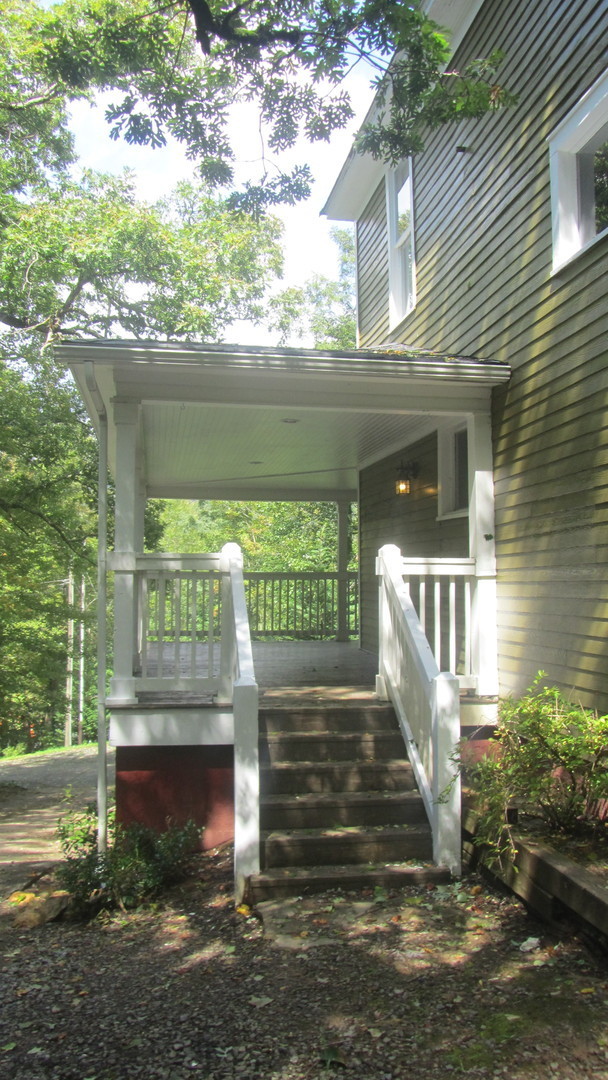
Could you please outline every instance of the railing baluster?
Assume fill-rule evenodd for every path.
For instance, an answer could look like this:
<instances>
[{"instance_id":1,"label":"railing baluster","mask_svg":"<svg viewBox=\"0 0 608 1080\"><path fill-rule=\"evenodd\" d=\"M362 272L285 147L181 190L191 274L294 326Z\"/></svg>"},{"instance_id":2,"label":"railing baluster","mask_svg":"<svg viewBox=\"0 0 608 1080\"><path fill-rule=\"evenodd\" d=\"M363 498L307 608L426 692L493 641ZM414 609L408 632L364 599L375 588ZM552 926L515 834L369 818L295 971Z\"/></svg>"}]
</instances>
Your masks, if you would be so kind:
<instances>
[{"instance_id":1,"label":"railing baluster","mask_svg":"<svg viewBox=\"0 0 608 1080\"><path fill-rule=\"evenodd\" d=\"M441 657L441 578L435 575L434 580L434 651L437 663L440 669L442 668Z\"/></svg>"},{"instance_id":2,"label":"railing baluster","mask_svg":"<svg viewBox=\"0 0 608 1080\"><path fill-rule=\"evenodd\" d=\"M464 674L468 675L472 674L471 654L471 582L469 578L465 578L464 585Z\"/></svg>"},{"instance_id":3,"label":"railing baluster","mask_svg":"<svg viewBox=\"0 0 608 1080\"><path fill-rule=\"evenodd\" d=\"M181 638L181 611L182 589L182 578L179 573L175 575L173 588L174 622L174 666L173 675L179 677L181 673L181 658L180 654Z\"/></svg>"},{"instance_id":4,"label":"railing baluster","mask_svg":"<svg viewBox=\"0 0 608 1080\"><path fill-rule=\"evenodd\" d=\"M207 654L207 676L210 677L214 674L214 651L215 629L215 599L218 586L218 579L216 574L210 574L205 583L207 590ZM201 647L205 648L203 642Z\"/></svg>"},{"instance_id":5,"label":"railing baluster","mask_svg":"<svg viewBox=\"0 0 608 1080\"><path fill-rule=\"evenodd\" d=\"M450 660L449 665L449 669L452 673L456 671L456 581L454 577L450 575L449 582L449 654Z\"/></svg>"},{"instance_id":6,"label":"railing baluster","mask_svg":"<svg viewBox=\"0 0 608 1080\"><path fill-rule=\"evenodd\" d=\"M149 613L148 579L145 575L140 578L140 594L141 616L140 624L141 628L141 639L139 648L140 652L142 677L147 675L148 655Z\"/></svg>"},{"instance_id":7,"label":"railing baluster","mask_svg":"<svg viewBox=\"0 0 608 1080\"><path fill-rule=\"evenodd\" d=\"M165 610L166 576L163 571L159 575L158 619L157 658L157 677L164 677L164 661L165 621Z\"/></svg>"}]
</instances>

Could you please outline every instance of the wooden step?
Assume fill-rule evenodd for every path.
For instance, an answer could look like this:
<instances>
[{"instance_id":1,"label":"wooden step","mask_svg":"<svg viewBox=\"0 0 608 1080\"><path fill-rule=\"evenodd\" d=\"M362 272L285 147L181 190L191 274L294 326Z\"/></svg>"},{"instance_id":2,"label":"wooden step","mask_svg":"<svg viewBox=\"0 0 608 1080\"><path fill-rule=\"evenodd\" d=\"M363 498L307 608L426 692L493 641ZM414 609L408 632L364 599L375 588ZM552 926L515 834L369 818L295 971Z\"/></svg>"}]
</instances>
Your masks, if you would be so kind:
<instances>
[{"instance_id":1,"label":"wooden step","mask_svg":"<svg viewBox=\"0 0 608 1080\"><path fill-rule=\"evenodd\" d=\"M417 859L430 861L432 857L432 839L430 827L426 825L400 826L371 828L362 826L350 829L342 827L272 832L263 837L264 869L287 866L308 866L364 864L374 864Z\"/></svg>"},{"instance_id":2,"label":"wooden step","mask_svg":"<svg viewBox=\"0 0 608 1080\"><path fill-rule=\"evenodd\" d=\"M365 825L374 826L386 824L422 824L426 822L426 814L422 800L417 791L384 791L358 792L303 793L292 795L272 795L261 798L260 823L263 830L319 828L334 824L353 826Z\"/></svg>"},{"instance_id":3,"label":"wooden step","mask_svg":"<svg viewBox=\"0 0 608 1080\"><path fill-rule=\"evenodd\" d=\"M360 731L368 732L379 731L399 731L398 723L392 706L378 705L353 706L345 705L325 708L317 706L260 708L259 721L260 732L300 732L315 731L319 732Z\"/></svg>"},{"instance_id":4,"label":"wooden step","mask_svg":"<svg viewBox=\"0 0 608 1080\"><path fill-rule=\"evenodd\" d=\"M415 790L415 782L411 765L402 759L397 760L320 762L313 765L300 762L280 762L273 765L260 768L260 787L262 795L283 794L293 794L311 792L398 791Z\"/></svg>"},{"instance_id":5,"label":"wooden step","mask_svg":"<svg viewBox=\"0 0 608 1080\"><path fill-rule=\"evenodd\" d=\"M335 762L344 760L361 761L398 758L404 756L404 740L399 730L392 732L361 732L357 731L341 732L279 732L266 734L260 741L260 758L262 763L295 762Z\"/></svg>"},{"instance_id":6,"label":"wooden step","mask_svg":"<svg viewBox=\"0 0 608 1080\"><path fill-rule=\"evenodd\" d=\"M279 868L265 871L251 877L249 881L249 902L254 904L262 901L325 891L330 889L349 890L371 889L377 886L388 888L400 888L430 884L444 884L450 882L452 876L446 867L416 862L402 862L375 866L357 866L331 865L309 868L301 867Z\"/></svg>"}]
</instances>

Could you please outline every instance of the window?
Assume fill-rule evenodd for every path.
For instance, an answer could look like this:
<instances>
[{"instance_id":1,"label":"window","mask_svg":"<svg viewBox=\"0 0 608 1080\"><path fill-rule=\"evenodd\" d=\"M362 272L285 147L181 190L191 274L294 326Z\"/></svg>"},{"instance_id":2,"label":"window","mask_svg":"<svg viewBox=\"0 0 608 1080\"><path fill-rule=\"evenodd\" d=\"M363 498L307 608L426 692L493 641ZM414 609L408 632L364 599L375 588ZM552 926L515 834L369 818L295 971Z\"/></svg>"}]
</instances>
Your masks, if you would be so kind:
<instances>
[{"instance_id":1,"label":"window","mask_svg":"<svg viewBox=\"0 0 608 1080\"><path fill-rule=\"evenodd\" d=\"M403 320L415 305L415 283L412 163L409 159L388 175L386 181L389 254L389 308L391 329Z\"/></svg>"},{"instance_id":2,"label":"window","mask_svg":"<svg viewBox=\"0 0 608 1080\"><path fill-rule=\"evenodd\" d=\"M608 70L587 92L580 101L549 137L551 190L553 230L553 271L557 270L608 232Z\"/></svg>"},{"instance_id":3,"label":"window","mask_svg":"<svg viewBox=\"0 0 608 1080\"><path fill-rule=\"evenodd\" d=\"M461 422L457 425L452 425L438 431L438 466L439 474L438 497L438 514L440 518L450 515L462 516L468 512L469 502L469 488L468 433L466 423Z\"/></svg>"}]
</instances>

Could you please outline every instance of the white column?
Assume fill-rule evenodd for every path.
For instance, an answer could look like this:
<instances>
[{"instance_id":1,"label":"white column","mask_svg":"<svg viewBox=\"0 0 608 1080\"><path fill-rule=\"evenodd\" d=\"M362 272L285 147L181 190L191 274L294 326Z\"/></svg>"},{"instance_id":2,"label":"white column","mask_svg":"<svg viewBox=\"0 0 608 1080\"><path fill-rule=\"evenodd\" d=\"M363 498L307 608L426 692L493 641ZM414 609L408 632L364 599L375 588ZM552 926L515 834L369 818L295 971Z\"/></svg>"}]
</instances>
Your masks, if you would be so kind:
<instances>
[{"instance_id":1,"label":"white column","mask_svg":"<svg viewBox=\"0 0 608 1080\"><path fill-rule=\"evenodd\" d=\"M349 551L348 532L350 505L350 501L342 500L337 502L338 532L337 566L338 576L338 618L337 641L348 641L348 589L347 572Z\"/></svg>"},{"instance_id":2,"label":"white column","mask_svg":"<svg viewBox=\"0 0 608 1080\"><path fill-rule=\"evenodd\" d=\"M114 401L113 405L116 434L115 549L116 553L135 555L138 550L142 527L141 512L142 504L140 496L138 440L139 407L137 403ZM136 611L135 575L132 571L115 573L114 604L114 667L110 693L111 703L136 704L133 679Z\"/></svg>"},{"instance_id":3,"label":"white column","mask_svg":"<svg viewBox=\"0 0 608 1080\"><path fill-rule=\"evenodd\" d=\"M489 413L470 416L468 421L469 483L470 492L469 507L469 555L476 560L476 576L472 599L471 628L472 639L471 646L473 671L477 674L477 690L480 695L493 695L498 694L496 572L494 501L491 419Z\"/></svg>"}]
</instances>

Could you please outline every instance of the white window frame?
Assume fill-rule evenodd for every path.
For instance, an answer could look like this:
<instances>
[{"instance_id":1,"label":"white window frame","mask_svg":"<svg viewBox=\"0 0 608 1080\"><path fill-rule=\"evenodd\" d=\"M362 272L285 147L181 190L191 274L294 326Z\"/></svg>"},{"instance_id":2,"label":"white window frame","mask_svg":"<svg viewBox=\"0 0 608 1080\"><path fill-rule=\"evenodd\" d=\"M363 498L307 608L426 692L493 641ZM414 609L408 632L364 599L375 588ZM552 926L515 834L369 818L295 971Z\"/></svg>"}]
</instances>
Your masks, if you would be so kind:
<instances>
[{"instance_id":1,"label":"white window frame","mask_svg":"<svg viewBox=\"0 0 608 1080\"><path fill-rule=\"evenodd\" d=\"M608 69L585 94L549 137L551 198L553 238L553 274L607 235L608 229L595 233L595 210L593 188L593 154L608 138Z\"/></svg>"},{"instance_id":2,"label":"white window frame","mask_svg":"<svg viewBox=\"0 0 608 1080\"><path fill-rule=\"evenodd\" d=\"M416 302L416 291L414 197L413 193L414 179L412 158L407 158L397 167L385 175L388 239L389 299L389 323L392 330L414 309ZM398 194L408 176L410 181L410 222L408 231L399 233L398 220Z\"/></svg>"},{"instance_id":3,"label":"white window frame","mask_svg":"<svg viewBox=\"0 0 608 1080\"><path fill-rule=\"evenodd\" d=\"M441 427L437 430L438 446L438 519L467 517L469 513L470 493L471 450L467 419L463 418L455 422ZM457 482L456 457L456 436L463 431L467 431L468 488L467 506L456 507Z\"/></svg>"}]
</instances>

